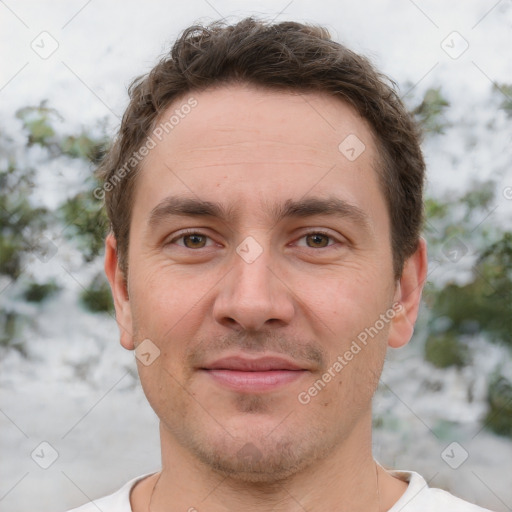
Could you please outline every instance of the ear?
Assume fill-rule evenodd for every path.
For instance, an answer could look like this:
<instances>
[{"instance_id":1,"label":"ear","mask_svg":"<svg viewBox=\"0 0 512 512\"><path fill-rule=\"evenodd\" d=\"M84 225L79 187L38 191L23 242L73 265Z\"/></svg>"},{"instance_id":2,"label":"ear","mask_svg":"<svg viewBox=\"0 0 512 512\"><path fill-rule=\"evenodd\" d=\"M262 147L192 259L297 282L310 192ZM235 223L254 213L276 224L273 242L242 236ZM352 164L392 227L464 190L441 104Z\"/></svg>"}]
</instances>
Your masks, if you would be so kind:
<instances>
[{"instance_id":1,"label":"ear","mask_svg":"<svg viewBox=\"0 0 512 512\"><path fill-rule=\"evenodd\" d=\"M420 237L417 249L414 254L406 260L401 277L397 285L394 300L394 304L400 304L400 308L395 307L393 308L397 313L391 323L388 340L388 345L393 348L398 348L407 344L410 340L414 331L414 327L418 314L423 287L426 280L427 272L427 248L426 241Z\"/></svg>"},{"instance_id":2,"label":"ear","mask_svg":"<svg viewBox=\"0 0 512 512\"><path fill-rule=\"evenodd\" d=\"M126 282L124 274L120 268L116 249L117 243L112 233L106 236L105 245L105 260L104 267L112 292L116 314L116 319L120 332L120 341L122 346L128 350L133 350L134 346L132 332L132 321L131 310Z\"/></svg>"}]
</instances>

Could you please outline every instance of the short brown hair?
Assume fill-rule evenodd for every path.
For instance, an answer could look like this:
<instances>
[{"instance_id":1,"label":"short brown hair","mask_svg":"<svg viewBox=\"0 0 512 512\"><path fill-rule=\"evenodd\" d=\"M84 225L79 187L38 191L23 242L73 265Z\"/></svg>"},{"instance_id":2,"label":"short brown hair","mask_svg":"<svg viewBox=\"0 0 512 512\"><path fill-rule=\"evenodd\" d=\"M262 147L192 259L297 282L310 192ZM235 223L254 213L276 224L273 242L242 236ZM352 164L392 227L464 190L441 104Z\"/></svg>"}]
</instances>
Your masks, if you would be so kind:
<instances>
[{"instance_id":1,"label":"short brown hair","mask_svg":"<svg viewBox=\"0 0 512 512\"><path fill-rule=\"evenodd\" d=\"M348 102L372 126L380 154L379 169L380 183L386 199L391 222L391 240L395 278L400 277L405 259L416 251L423 219L423 205L422 200L425 166L420 146L420 129L399 98L393 82L377 71L367 59L333 41L325 28L293 22L269 23L250 17L230 26L219 20L207 26L194 25L184 31L164 58L146 75L136 78L129 88L130 102L122 120L118 135L98 170L98 175L104 182L105 202L113 233L117 241L117 249L121 269L126 275L129 231L135 183L140 164L130 157L147 141L159 118L171 103L187 94L225 83L238 82L274 89L308 92L323 92Z\"/></svg>"}]
</instances>

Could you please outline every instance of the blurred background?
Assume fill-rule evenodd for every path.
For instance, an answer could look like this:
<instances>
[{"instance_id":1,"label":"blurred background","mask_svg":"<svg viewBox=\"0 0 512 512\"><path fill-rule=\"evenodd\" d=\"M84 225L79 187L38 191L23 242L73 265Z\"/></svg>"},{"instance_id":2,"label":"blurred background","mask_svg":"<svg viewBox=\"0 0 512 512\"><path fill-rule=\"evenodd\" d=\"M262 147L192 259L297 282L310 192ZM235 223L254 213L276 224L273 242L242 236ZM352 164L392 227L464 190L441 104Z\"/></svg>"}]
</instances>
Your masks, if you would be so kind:
<instances>
[{"instance_id":1,"label":"blurred background","mask_svg":"<svg viewBox=\"0 0 512 512\"><path fill-rule=\"evenodd\" d=\"M450 2L410 0L351 2L344 0L301 0L265 1L191 0L187 2L116 0L23 1L1 0L0 5L0 390L0 510L14 512L25 510L61 511L114 491L129 479L160 468L158 423L141 390L132 353L120 348L109 287L103 274L103 238L107 227L101 201L95 198L93 170L115 132L127 102L126 88L134 77L149 71L183 29L191 24L225 18L230 22L252 14L271 20L294 20L325 25L335 39L368 57L397 83L401 97L425 129L424 151L428 165L425 236L429 244L429 274L420 317L413 340L406 348L390 351L374 404L374 455L384 466L418 471L433 485L498 512L512 510L512 179L512 2L508 0Z\"/></svg>"}]
</instances>

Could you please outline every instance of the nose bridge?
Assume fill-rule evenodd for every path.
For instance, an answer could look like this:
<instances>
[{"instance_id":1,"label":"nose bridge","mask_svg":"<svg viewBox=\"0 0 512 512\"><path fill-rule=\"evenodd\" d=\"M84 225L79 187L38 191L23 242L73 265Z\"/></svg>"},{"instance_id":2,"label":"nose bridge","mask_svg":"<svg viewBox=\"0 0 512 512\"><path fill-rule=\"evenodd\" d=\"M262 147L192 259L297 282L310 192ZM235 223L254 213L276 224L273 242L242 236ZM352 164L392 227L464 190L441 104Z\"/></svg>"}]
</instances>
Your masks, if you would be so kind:
<instances>
[{"instance_id":1,"label":"nose bridge","mask_svg":"<svg viewBox=\"0 0 512 512\"><path fill-rule=\"evenodd\" d=\"M215 314L217 321L224 323L237 324L245 330L258 330L268 322L288 323L293 315L294 307L289 293L286 287L276 276L273 269L275 260L271 254L270 245L261 235L258 242L253 236L248 236L239 245L233 255L232 267L221 287L215 303Z\"/></svg>"},{"instance_id":2,"label":"nose bridge","mask_svg":"<svg viewBox=\"0 0 512 512\"><path fill-rule=\"evenodd\" d=\"M237 249L237 254L234 259L235 294L239 295L240 299L249 298L253 299L270 300L272 295L271 290L271 282L272 277L270 252L268 248L259 250L249 243L242 243Z\"/></svg>"}]
</instances>

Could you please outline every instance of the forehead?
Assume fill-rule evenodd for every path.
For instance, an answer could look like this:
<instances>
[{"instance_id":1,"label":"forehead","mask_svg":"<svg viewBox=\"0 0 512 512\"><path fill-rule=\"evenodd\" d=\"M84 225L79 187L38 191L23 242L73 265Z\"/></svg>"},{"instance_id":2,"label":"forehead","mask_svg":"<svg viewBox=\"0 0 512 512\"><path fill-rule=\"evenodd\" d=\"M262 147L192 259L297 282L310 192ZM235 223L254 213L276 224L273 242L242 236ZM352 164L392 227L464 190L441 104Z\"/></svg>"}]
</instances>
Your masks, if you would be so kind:
<instances>
[{"instance_id":1,"label":"forehead","mask_svg":"<svg viewBox=\"0 0 512 512\"><path fill-rule=\"evenodd\" d=\"M247 154L243 148L252 142L266 149L265 157L286 155L285 148L293 152L296 146L301 148L301 155L306 152L323 153L337 159L340 155L339 145L348 135L356 135L368 150L363 161L374 155L375 147L371 128L352 106L342 100L322 92L303 92L291 90L275 90L247 84L234 84L230 83L189 94L174 102L156 123L157 129L170 120L177 124L168 127L160 136L179 151L180 159L193 158L190 152L200 147L204 150L222 150L222 142L231 144L235 154ZM192 101L196 104L192 109L187 106ZM252 156L257 160L257 153Z\"/></svg>"},{"instance_id":2,"label":"forehead","mask_svg":"<svg viewBox=\"0 0 512 512\"><path fill-rule=\"evenodd\" d=\"M223 198L228 205L243 209L264 202L278 204L280 199L297 199L314 191L315 196L332 196L334 192L352 202L366 203L371 210L375 197L365 200L364 196L380 195L376 170L378 157L371 129L366 121L347 103L324 93L279 91L238 84L228 85L191 93L174 102L156 123L157 136L151 135L157 143L144 160L136 189L136 204L144 204L150 209L170 193L184 194L206 200Z\"/></svg>"}]
</instances>

